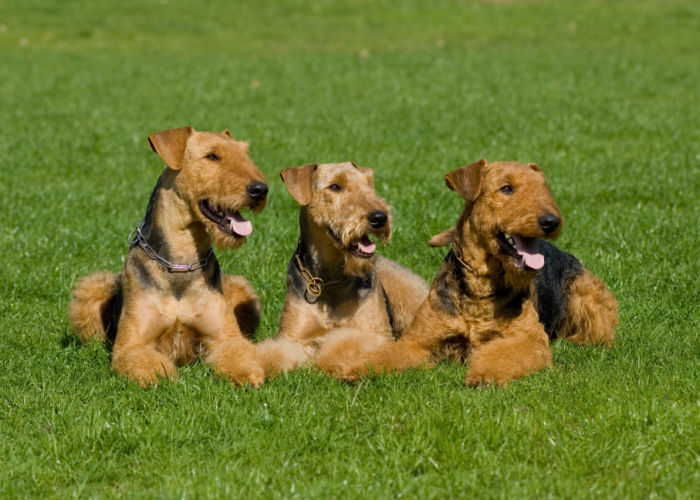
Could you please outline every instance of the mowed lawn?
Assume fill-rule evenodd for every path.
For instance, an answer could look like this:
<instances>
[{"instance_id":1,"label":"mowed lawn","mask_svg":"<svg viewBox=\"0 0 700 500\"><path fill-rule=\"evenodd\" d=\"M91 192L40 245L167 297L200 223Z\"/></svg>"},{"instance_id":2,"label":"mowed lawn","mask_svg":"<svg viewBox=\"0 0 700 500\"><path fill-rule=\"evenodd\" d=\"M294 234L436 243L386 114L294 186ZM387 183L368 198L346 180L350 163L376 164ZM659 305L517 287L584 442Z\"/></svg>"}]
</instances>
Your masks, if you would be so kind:
<instances>
[{"instance_id":1,"label":"mowed lawn","mask_svg":"<svg viewBox=\"0 0 700 500\"><path fill-rule=\"evenodd\" d=\"M621 1L414 1L354 0L331 2L0 0L0 465L0 497L464 498L697 498L700 487L699 201L700 183L700 4L693 0ZM554 343L554 366L500 389L475 390L462 386L464 367L451 363L348 385L307 369L270 380L259 390L233 388L200 363L180 369L180 380L144 390L110 372L108 350L100 344L81 345L72 334L66 314L69 292L77 277L98 269L120 270L128 246L127 237L143 215L149 194L164 165L146 146L148 133L186 125L202 130L231 130L233 136L250 142L250 155L269 179L271 201L262 213L252 217L255 230L245 246L236 252L218 252L224 271L248 276L265 305L258 339L274 336L283 301L286 267L298 237L298 209L277 175L282 168L313 162L353 161L376 169L376 189L393 206L394 236L380 251L430 280L447 250L428 248L427 239L455 222L463 203L443 185L443 173L478 159L534 161L544 169L567 224L558 243L606 281L621 303L617 341L611 350Z\"/></svg>"}]
</instances>

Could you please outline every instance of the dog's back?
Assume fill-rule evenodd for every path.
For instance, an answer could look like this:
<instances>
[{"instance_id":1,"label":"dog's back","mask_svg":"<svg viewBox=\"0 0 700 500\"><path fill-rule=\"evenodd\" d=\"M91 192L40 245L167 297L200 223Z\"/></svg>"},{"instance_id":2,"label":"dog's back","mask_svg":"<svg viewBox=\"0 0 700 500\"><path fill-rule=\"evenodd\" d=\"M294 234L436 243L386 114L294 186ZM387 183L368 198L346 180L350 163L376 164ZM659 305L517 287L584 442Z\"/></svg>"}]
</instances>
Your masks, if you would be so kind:
<instances>
[{"instance_id":1,"label":"dog's back","mask_svg":"<svg viewBox=\"0 0 700 500\"><path fill-rule=\"evenodd\" d=\"M574 256L559 249L547 241L539 240L536 246L537 252L545 256L545 265L537 274L535 281L536 297L535 303L539 318L550 338L555 339L557 335L557 331L566 313L568 303L571 284L575 277L582 272L582 265Z\"/></svg>"},{"instance_id":2,"label":"dog's back","mask_svg":"<svg viewBox=\"0 0 700 500\"><path fill-rule=\"evenodd\" d=\"M377 275L386 295L387 309L394 336L399 337L411 323L419 307L428 294L429 288L424 280L406 268L387 258L377 257L376 270Z\"/></svg>"},{"instance_id":3,"label":"dog's back","mask_svg":"<svg viewBox=\"0 0 700 500\"><path fill-rule=\"evenodd\" d=\"M564 338L579 344L593 343L610 346L614 340L614 330L617 323L617 315L618 303L602 281L585 268L576 257L559 249L550 243L540 240L537 244L537 251L545 255L545 266L538 272L535 282L535 304L540 321L551 339Z\"/></svg>"}]
</instances>

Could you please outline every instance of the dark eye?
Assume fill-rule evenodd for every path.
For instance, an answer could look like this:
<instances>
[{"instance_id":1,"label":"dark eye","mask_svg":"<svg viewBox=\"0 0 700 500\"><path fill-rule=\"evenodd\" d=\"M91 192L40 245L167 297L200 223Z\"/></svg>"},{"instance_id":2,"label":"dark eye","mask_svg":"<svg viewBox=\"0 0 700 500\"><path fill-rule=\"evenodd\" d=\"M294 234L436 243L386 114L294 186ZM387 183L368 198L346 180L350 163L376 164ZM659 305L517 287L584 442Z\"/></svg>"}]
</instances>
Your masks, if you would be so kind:
<instances>
[{"instance_id":1,"label":"dark eye","mask_svg":"<svg viewBox=\"0 0 700 500\"><path fill-rule=\"evenodd\" d=\"M510 185L505 185L500 188L500 190L501 192L507 194L511 194L514 192L514 188Z\"/></svg>"},{"instance_id":2,"label":"dark eye","mask_svg":"<svg viewBox=\"0 0 700 500\"><path fill-rule=\"evenodd\" d=\"M211 153L207 155L206 158L213 161L219 161L220 159L220 157L214 153Z\"/></svg>"},{"instance_id":3,"label":"dark eye","mask_svg":"<svg viewBox=\"0 0 700 500\"><path fill-rule=\"evenodd\" d=\"M341 187L337 184L334 183L329 186L328 185L328 189L330 189L334 191L340 191L341 189Z\"/></svg>"}]
</instances>

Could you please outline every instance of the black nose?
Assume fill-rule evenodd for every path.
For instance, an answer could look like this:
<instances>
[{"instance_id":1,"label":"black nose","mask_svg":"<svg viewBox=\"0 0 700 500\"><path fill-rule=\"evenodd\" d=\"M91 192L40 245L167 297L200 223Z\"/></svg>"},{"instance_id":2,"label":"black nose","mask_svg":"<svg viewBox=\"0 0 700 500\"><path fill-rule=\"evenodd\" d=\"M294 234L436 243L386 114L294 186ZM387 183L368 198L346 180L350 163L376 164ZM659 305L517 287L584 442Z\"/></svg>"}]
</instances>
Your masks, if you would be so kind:
<instances>
[{"instance_id":1,"label":"black nose","mask_svg":"<svg viewBox=\"0 0 700 500\"><path fill-rule=\"evenodd\" d=\"M539 217L538 222L539 225L546 234L549 234L555 231L559 227L560 223L560 218L554 214L549 214Z\"/></svg>"},{"instance_id":2,"label":"black nose","mask_svg":"<svg viewBox=\"0 0 700 500\"><path fill-rule=\"evenodd\" d=\"M379 210L377 210L370 213L368 217L369 222L373 229L382 229L386 224L388 218L386 213Z\"/></svg>"},{"instance_id":3,"label":"black nose","mask_svg":"<svg viewBox=\"0 0 700 500\"><path fill-rule=\"evenodd\" d=\"M266 197L268 192L268 186L264 182L256 181L246 186L246 190L248 194L255 202L259 202L263 201Z\"/></svg>"}]
</instances>

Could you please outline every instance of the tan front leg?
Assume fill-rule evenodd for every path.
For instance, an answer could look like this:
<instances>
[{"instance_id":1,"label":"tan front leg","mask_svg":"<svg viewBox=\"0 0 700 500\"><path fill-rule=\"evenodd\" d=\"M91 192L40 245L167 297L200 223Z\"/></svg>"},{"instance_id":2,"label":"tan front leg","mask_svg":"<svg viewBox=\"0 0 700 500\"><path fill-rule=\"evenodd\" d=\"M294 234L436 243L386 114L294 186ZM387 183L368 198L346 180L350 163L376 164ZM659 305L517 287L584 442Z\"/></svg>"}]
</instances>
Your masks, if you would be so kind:
<instances>
[{"instance_id":1,"label":"tan front leg","mask_svg":"<svg viewBox=\"0 0 700 500\"><path fill-rule=\"evenodd\" d=\"M340 329L333 332L326 343L319 351L317 358L317 364L320 369L336 378L349 381L354 381L371 373L379 374L394 371L401 371L424 364L429 359L429 352L413 344L402 339L395 341L380 335L369 335L365 332L357 330Z\"/></svg>"},{"instance_id":2,"label":"tan front leg","mask_svg":"<svg viewBox=\"0 0 700 500\"><path fill-rule=\"evenodd\" d=\"M323 328L315 316L313 307L299 299L288 295L281 315L278 336L274 338L268 339L256 345L261 363L266 373L275 374L296 369L309 362L315 350L315 340L323 334Z\"/></svg>"},{"instance_id":3,"label":"tan front leg","mask_svg":"<svg viewBox=\"0 0 700 500\"><path fill-rule=\"evenodd\" d=\"M256 345L258 356L265 373L272 375L276 375L280 373L284 373L298 368L309 362L311 358L312 347L305 348L299 341L282 337L278 337L265 340Z\"/></svg>"},{"instance_id":4,"label":"tan front leg","mask_svg":"<svg viewBox=\"0 0 700 500\"><path fill-rule=\"evenodd\" d=\"M182 321L185 325L196 330L200 333L203 347L203 358L218 375L228 378L233 383L239 385L249 384L254 387L260 387L264 381L264 372L259 362L254 345L243 337L236 320L234 313L222 295L214 294L205 294L183 308Z\"/></svg>"},{"instance_id":5,"label":"tan front leg","mask_svg":"<svg viewBox=\"0 0 700 500\"><path fill-rule=\"evenodd\" d=\"M510 380L522 377L532 372L545 368L551 364L552 358L548 337L542 325L537 319L533 308L531 313L526 314L529 320L522 320L522 317L512 323L504 330L503 334L475 347L471 352L468 358L468 367L465 378L465 384L472 386L496 384L502 386Z\"/></svg>"},{"instance_id":6,"label":"tan front leg","mask_svg":"<svg viewBox=\"0 0 700 500\"><path fill-rule=\"evenodd\" d=\"M461 325L459 318L446 315L432 307L429 296L420 307L413 322L397 342L386 339L381 342L359 342L351 343L355 337L350 336L342 342L331 343L319 354L318 363L319 367L337 378L352 381L372 373L399 372L426 364L429 360L431 355L437 351L442 340L460 329ZM349 354L343 355L343 351Z\"/></svg>"},{"instance_id":7,"label":"tan front leg","mask_svg":"<svg viewBox=\"0 0 700 500\"><path fill-rule=\"evenodd\" d=\"M160 378L177 378L176 368L173 362L166 356L157 350L157 341L161 334L175 321L163 311L140 295L140 302L132 300L125 304L120 320L113 350L111 364L116 373L123 375L145 387L157 383Z\"/></svg>"}]
</instances>

